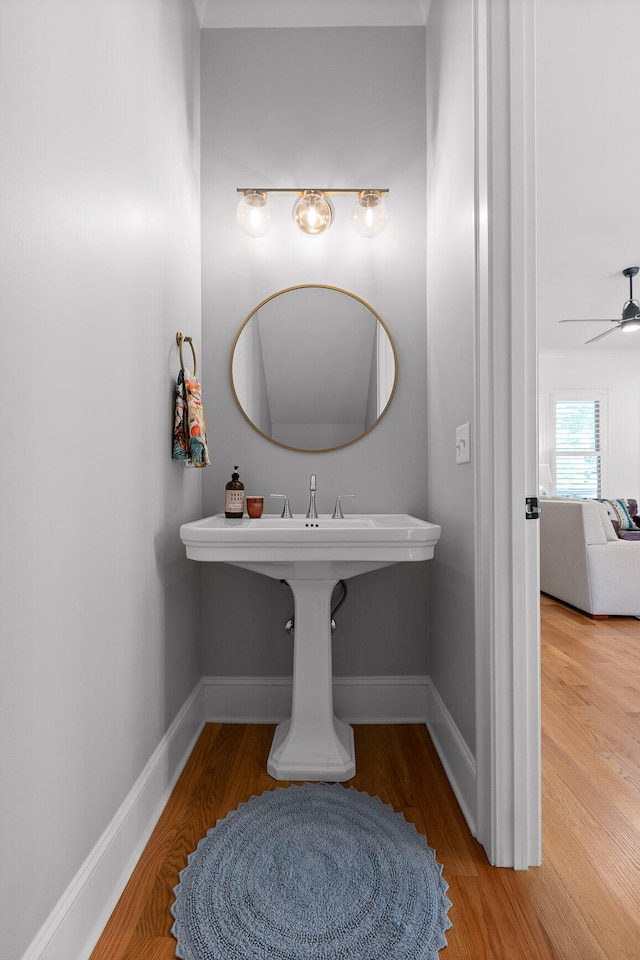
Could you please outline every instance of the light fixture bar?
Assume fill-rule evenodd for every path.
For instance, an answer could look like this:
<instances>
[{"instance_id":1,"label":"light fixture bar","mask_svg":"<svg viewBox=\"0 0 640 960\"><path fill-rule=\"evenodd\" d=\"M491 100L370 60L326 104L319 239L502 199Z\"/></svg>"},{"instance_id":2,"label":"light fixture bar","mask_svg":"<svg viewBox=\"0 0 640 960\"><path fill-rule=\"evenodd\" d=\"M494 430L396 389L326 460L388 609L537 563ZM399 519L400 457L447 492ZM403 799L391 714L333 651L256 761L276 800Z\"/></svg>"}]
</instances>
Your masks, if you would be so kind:
<instances>
[{"instance_id":1,"label":"light fixture bar","mask_svg":"<svg viewBox=\"0 0 640 960\"><path fill-rule=\"evenodd\" d=\"M249 194L254 192L265 193L284 193L302 195L310 189L312 189L316 192L331 196L355 193L359 194L363 192L375 192L385 196L389 194L389 188L283 188L257 187L251 188L237 188L237 194Z\"/></svg>"},{"instance_id":2,"label":"light fixture bar","mask_svg":"<svg viewBox=\"0 0 640 960\"><path fill-rule=\"evenodd\" d=\"M238 223L247 236L262 237L269 229L272 217L269 196L273 194L285 194L294 195L298 198L293 209L293 219L300 231L309 236L317 236L326 232L333 222L334 210L329 198L341 195L357 194L357 199L351 215L352 223L357 232L366 237L376 237L384 228L388 219L388 212L383 198L389 194L389 188L337 188L254 187L250 188L237 188L237 194L241 196L236 213Z\"/></svg>"}]
</instances>

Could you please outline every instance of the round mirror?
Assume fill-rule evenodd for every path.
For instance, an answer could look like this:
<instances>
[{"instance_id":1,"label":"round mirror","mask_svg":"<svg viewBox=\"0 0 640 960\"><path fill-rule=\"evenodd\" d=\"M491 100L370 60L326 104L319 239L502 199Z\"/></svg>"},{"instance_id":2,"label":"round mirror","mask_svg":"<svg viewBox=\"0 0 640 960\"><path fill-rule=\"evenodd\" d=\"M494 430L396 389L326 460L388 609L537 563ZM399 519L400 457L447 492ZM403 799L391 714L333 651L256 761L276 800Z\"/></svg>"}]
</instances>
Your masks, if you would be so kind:
<instances>
[{"instance_id":1,"label":"round mirror","mask_svg":"<svg viewBox=\"0 0 640 960\"><path fill-rule=\"evenodd\" d=\"M260 303L248 316L238 332L231 352L230 371L232 390L243 415L258 432L278 445L303 452L321 452L338 449L360 439L378 423L390 404L397 382L397 356L391 336L379 315L361 298L340 288L324 285L299 285L277 292Z\"/></svg>"}]
</instances>

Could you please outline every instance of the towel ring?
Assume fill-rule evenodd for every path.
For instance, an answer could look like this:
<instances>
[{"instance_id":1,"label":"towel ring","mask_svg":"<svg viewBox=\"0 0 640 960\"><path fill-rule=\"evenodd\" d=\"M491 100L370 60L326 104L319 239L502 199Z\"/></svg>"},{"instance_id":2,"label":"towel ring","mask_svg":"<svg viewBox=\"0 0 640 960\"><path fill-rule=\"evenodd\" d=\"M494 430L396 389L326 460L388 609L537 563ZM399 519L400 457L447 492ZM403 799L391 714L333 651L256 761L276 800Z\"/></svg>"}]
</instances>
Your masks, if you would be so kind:
<instances>
[{"instance_id":1,"label":"towel ring","mask_svg":"<svg viewBox=\"0 0 640 960\"><path fill-rule=\"evenodd\" d=\"M183 358L182 347L184 342L189 343L192 352L194 369L193 374L194 378L197 373L197 361L196 352L193 344L192 337L183 335L179 330L176 334L176 341L179 347L180 361L181 370L185 369Z\"/></svg>"}]
</instances>

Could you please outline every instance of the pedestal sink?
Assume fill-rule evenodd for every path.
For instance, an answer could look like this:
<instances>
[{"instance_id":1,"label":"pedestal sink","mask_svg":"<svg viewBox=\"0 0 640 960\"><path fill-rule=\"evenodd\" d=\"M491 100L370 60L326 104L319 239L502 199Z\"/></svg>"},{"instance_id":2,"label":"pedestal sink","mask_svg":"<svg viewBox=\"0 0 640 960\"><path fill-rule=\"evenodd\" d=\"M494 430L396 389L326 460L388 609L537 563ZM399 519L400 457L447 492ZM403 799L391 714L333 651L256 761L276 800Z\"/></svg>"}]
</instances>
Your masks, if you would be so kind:
<instances>
[{"instance_id":1,"label":"pedestal sink","mask_svg":"<svg viewBox=\"0 0 640 960\"><path fill-rule=\"evenodd\" d=\"M354 515L343 519L264 516L258 519L228 520L221 514L182 525L180 535L188 558L206 562L225 562L288 582L294 597L294 661L291 717L277 726L267 765L268 773L277 780L311 780L344 781L356 775L352 727L333 715L330 614L332 593L338 581L399 562L422 561L432 558L440 533L440 526L403 514Z\"/></svg>"}]
</instances>

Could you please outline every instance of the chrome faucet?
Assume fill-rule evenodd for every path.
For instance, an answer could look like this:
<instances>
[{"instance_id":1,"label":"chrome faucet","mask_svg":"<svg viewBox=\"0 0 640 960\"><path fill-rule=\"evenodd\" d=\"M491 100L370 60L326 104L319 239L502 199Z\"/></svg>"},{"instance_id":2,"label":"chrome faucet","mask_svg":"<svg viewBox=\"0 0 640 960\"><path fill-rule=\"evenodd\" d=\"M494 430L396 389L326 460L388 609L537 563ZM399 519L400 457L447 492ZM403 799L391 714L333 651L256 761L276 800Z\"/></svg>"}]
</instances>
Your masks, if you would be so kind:
<instances>
[{"instance_id":1,"label":"chrome faucet","mask_svg":"<svg viewBox=\"0 0 640 960\"><path fill-rule=\"evenodd\" d=\"M311 473L310 480L310 497L308 510L306 516L308 518L317 519L318 517L315 500L316 490L316 475Z\"/></svg>"},{"instance_id":2,"label":"chrome faucet","mask_svg":"<svg viewBox=\"0 0 640 960\"><path fill-rule=\"evenodd\" d=\"M339 495L336 500L334 510L332 517L334 519L344 519L344 515L341 503L343 499L356 497L353 493L348 495Z\"/></svg>"},{"instance_id":3,"label":"chrome faucet","mask_svg":"<svg viewBox=\"0 0 640 960\"><path fill-rule=\"evenodd\" d=\"M292 514L290 508L289 501L287 495L283 494L275 493L271 493L269 496L272 498L278 498L283 500L283 506L281 514L281 518L292 518Z\"/></svg>"}]
</instances>

